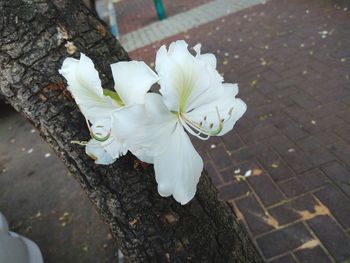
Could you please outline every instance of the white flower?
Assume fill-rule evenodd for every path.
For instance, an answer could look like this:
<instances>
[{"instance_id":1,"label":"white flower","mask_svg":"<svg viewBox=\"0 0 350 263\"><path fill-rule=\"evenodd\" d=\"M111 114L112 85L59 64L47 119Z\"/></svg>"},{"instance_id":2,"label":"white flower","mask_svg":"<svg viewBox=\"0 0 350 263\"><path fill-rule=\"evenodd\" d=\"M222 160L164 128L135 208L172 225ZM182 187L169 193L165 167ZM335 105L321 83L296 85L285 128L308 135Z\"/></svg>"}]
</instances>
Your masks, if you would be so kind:
<instances>
[{"instance_id":1,"label":"white flower","mask_svg":"<svg viewBox=\"0 0 350 263\"><path fill-rule=\"evenodd\" d=\"M225 84L216 69L216 57L212 54L200 54L200 44L194 48L197 54L193 56L187 49L187 44L183 41L175 41L169 47L169 51L163 45L156 54L156 70L159 76L160 90L161 95L153 93L146 94L144 104L133 107L131 115L129 111L120 111L117 115L113 114L114 123L118 137L123 139L129 145L129 149L142 160L154 163L154 166L159 193L163 196L172 196L182 204L186 204L194 197L196 189L203 167L203 161L193 146L186 132L202 139L225 134L232 129L235 123L246 111L246 105L242 100L235 98L238 92L238 86L234 84ZM138 78L144 78L140 74ZM133 121L129 121L132 115Z\"/></svg>"},{"instance_id":2,"label":"white flower","mask_svg":"<svg viewBox=\"0 0 350 263\"><path fill-rule=\"evenodd\" d=\"M92 124L91 128L91 134L92 138L86 146L86 152L99 164L109 164L114 162L116 158L126 153L127 147L125 144L120 142L115 133L113 126L112 114L116 114L121 109L131 108L135 104L144 103L144 98L146 93L153 84L158 81L158 76L143 62L136 61L124 62L119 62L111 65L112 72L115 83L115 92L108 90L102 88L101 81L91 59L81 53L80 60L72 58L66 58L63 63L62 67L59 71L66 79L68 84L68 88L86 119Z\"/></svg>"}]
</instances>

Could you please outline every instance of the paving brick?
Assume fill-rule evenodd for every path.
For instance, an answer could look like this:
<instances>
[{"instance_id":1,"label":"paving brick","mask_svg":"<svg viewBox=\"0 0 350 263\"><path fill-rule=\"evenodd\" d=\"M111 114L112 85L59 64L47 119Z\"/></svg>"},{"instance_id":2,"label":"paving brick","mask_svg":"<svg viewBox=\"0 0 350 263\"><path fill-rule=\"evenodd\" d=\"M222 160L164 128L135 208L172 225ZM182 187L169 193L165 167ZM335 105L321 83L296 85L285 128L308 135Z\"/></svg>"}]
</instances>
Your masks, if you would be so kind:
<instances>
[{"instance_id":1,"label":"paving brick","mask_svg":"<svg viewBox=\"0 0 350 263\"><path fill-rule=\"evenodd\" d=\"M333 130L345 126L346 124L343 120L336 116L330 116L320 119L316 120L312 118L312 119L302 124L304 130L310 133L311 134L320 133L318 132Z\"/></svg>"},{"instance_id":2,"label":"paving brick","mask_svg":"<svg viewBox=\"0 0 350 263\"><path fill-rule=\"evenodd\" d=\"M350 106L350 96L348 95L346 96L345 96L341 99L341 103L342 102L348 106Z\"/></svg>"},{"instance_id":3,"label":"paving brick","mask_svg":"<svg viewBox=\"0 0 350 263\"><path fill-rule=\"evenodd\" d=\"M279 184L280 189L289 197L294 197L325 185L328 181L327 180L318 169L314 169L307 172L303 173L298 176L291 179L283 182Z\"/></svg>"},{"instance_id":4,"label":"paving brick","mask_svg":"<svg viewBox=\"0 0 350 263\"><path fill-rule=\"evenodd\" d=\"M304 92L299 92L291 96L294 101L300 106L305 109L309 109L309 110L314 108L319 105L319 102L313 98L313 97L309 95Z\"/></svg>"},{"instance_id":5,"label":"paving brick","mask_svg":"<svg viewBox=\"0 0 350 263\"><path fill-rule=\"evenodd\" d=\"M322 171L324 171L329 178L335 182L345 182L343 183L349 182L350 178L350 171L348 168L336 161L322 165L321 167Z\"/></svg>"},{"instance_id":6,"label":"paving brick","mask_svg":"<svg viewBox=\"0 0 350 263\"><path fill-rule=\"evenodd\" d=\"M268 148L265 143L260 142L259 143L255 143L241 148L235 151L232 151L231 153L231 157L235 164L239 163L253 159L254 157L263 152L267 150Z\"/></svg>"},{"instance_id":7,"label":"paving brick","mask_svg":"<svg viewBox=\"0 0 350 263\"><path fill-rule=\"evenodd\" d=\"M252 121L248 121L247 119L242 119L242 121L239 121L235 126L235 130L238 134L239 135L244 134L251 131L255 125Z\"/></svg>"},{"instance_id":8,"label":"paving brick","mask_svg":"<svg viewBox=\"0 0 350 263\"><path fill-rule=\"evenodd\" d=\"M261 200L264 204L264 205L269 206L277 203L283 200L284 198L282 194L270 178L265 172L264 172L257 176L252 176L248 177L248 181Z\"/></svg>"},{"instance_id":9,"label":"paving brick","mask_svg":"<svg viewBox=\"0 0 350 263\"><path fill-rule=\"evenodd\" d=\"M270 138L270 137L278 134L277 130L272 126L270 125L265 125L263 126L258 126L251 130L251 132L241 135L242 138L245 143L250 144L254 142L262 140L266 138Z\"/></svg>"},{"instance_id":10,"label":"paving brick","mask_svg":"<svg viewBox=\"0 0 350 263\"><path fill-rule=\"evenodd\" d=\"M320 101L324 100L331 101L339 100L343 97L349 95L349 90L348 90L344 88L339 87L333 92L330 91L329 93L322 94L318 96L316 96L316 99Z\"/></svg>"},{"instance_id":11,"label":"paving brick","mask_svg":"<svg viewBox=\"0 0 350 263\"><path fill-rule=\"evenodd\" d=\"M205 168L208 172L212 180L215 185L215 186L219 187L223 183L219 175L218 176L218 172L215 169L212 163L210 162L203 163Z\"/></svg>"},{"instance_id":12,"label":"paving brick","mask_svg":"<svg viewBox=\"0 0 350 263\"><path fill-rule=\"evenodd\" d=\"M274 149L282 156L287 154L290 149L294 149L294 151L297 147L295 143L284 135L278 135L280 136L275 136L267 140L269 144Z\"/></svg>"},{"instance_id":13,"label":"paving brick","mask_svg":"<svg viewBox=\"0 0 350 263\"><path fill-rule=\"evenodd\" d=\"M350 133L350 125L345 125L347 126L342 126L335 129L334 128L334 133L338 136L345 142L350 143L350 137L348 136Z\"/></svg>"},{"instance_id":14,"label":"paving brick","mask_svg":"<svg viewBox=\"0 0 350 263\"><path fill-rule=\"evenodd\" d=\"M349 166L350 166L350 145L341 143L336 143L329 147L328 147L330 151L334 153L339 159Z\"/></svg>"},{"instance_id":15,"label":"paving brick","mask_svg":"<svg viewBox=\"0 0 350 263\"><path fill-rule=\"evenodd\" d=\"M203 162L211 162L210 158L207 151L198 149L197 151L202 158Z\"/></svg>"},{"instance_id":16,"label":"paving brick","mask_svg":"<svg viewBox=\"0 0 350 263\"><path fill-rule=\"evenodd\" d=\"M273 83L280 82L278 81L282 80L281 76L275 72L271 70L266 70L268 71L264 72L263 77L265 79L268 81L272 82Z\"/></svg>"},{"instance_id":17,"label":"paving brick","mask_svg":"<svg viewBox=\"0 0 350 263\"><path fill-rule=\"evenodd\" d=\"M210 149L208 150L211 157L216 167L220 170L228 167L232 165L232 161L229 156L226 150L223 146L224 145L219 145L212 149Z\"/></svg>"},{"instance_id":18,"label":"paving brick","mask_svg":"<svg viewBox=\"0 0 350 263\"><path fill-rule=\"evenodd\" d=\"M252 195L248 196L240 199L236 201L235 201L238 208L240 210L244 217L247 223L250 230L254 236L260 234L273 230L274 228L272 225L268 224L268 218L263 209L257 201L255 197Z\"/></svg>"},{"instance_id":19,"label":"paving brick","mask_svg":"<svg viewBox=\"0 0 350 263\"><path fill-rule=\"evenodd\" d=\"M272 263L296 263L296 262L293 257L289 254L286 254L288 255L283 256L271 261L268 262Z\"/></svg>"},{"instance_id":20,"label":"paving brick","mask_svg":"<svg viewBox=\"0 0 350 263\"><path fill-rule=\"evenodd\" d=\"M270 83L269 81L262 79L257 83L257 84L256 88L263 94L271 94L275 92L277 90L275 86Z\"/></svg>"},{"instance_id":21,"label":"paving brick","mask_svg":"<svg viewBox=\"0 0 350 263\"><path fill-rule=\"evenodd\" d=\"M311 156L303 152L298 150L298 149L291 148L286 151L286 153L282 154L282 156L285 161L295 172L300 173L301 173L315 167L314 161L311 158Z\"/></svg>"},{"instance_id":22,"label":"paving brick","mask_svg":"<svg viewBox=\"0 0 350 263\"><path fill-rule=\"evenodd\" d=\"M268 171L272 178L275 182L279 182L290 178L295 176L295 173L288 167L277 153L271 150L268 150L258 155L257 158L262 164L264 168Z\"/></svg>"},{"instance_id":23,"label":"paving brick","mask_svg":"<svg viewBox=\"0 0 350 263\"><path fill-rule=\"evenodd\" d=\"M271 110L271 112L264 113L262 114L258 114L259 118L257 119L261 122L265 122L269 124L271 124L275 127L280 130L287 129L292 123L289 118L285 113L280 110L280 108L285 106L285 104L289 102L285 99L281 100L279 100L279 104L277 108L278 109ZM282 123L284 124L283 128L277 127ZM256 110L260 113L260 108Z\"/></svg>"},{"instance_id":24,"label":"paving brick","mask_svg":"<svg viewBox=\"0 0 350 263\"><path fill-rule=\"evenodd\" d=\"M278 90L274 91L273 96L279 99L286 97L290 97L292 95L297 93L300 89L298 88L294 85L290 85L285 88L281 89L276 89Z\"/></svg>"},{"instance_id":25,"label":"paving brick","mask_svg":"<svg viewBox=\"0 0 350 263\"><path fill-rule=\"evenodd\" d=\"M204 141L197 138L190 138L193 140L191 140L195 146L196 150L206 152L208 152L215 147L220 145L223 146L220 137L213 136L215 137L210 137L208 140Z\"/></svg>"},{"instance_id":26,"label":"paving brick","mask_svg":"<svg viewBox=\"0 0 350 263\"><path fill-rule=\"evenodd\" d=\"M333 102L325 103L319 105L314 109L310 112L315 118L319 119L333 114L341 111L345 109L346 107L347 106L343 103L338 101L331 101Z\"/></svg>"},{"instance_id":27,"label":"paving brick","mask_svg":"<svg viewBox=\"0 0 350 263\"><path fill-rule=\"evenodd\" d=\"M316 150L309 153L309 158L313 166L314 167L318 167L321 165L337 159L337 157L327 149L316 149Z\"/></svg>"},{"instance_id":28,"label":"paving brick","mask_svg":"<svg viewBox=\"0 0 350 263\"><path fill-rule=\"evenodd\" d=\"M236 133L232 132L229 133L221 137L222 140L225 145L227 150L232 151L232 150L236 150L244 146L243 142L242 141Z\"/></svg>"},{"instance_id":29,"label":"paving brick","mask_svg":"<svg viewBox=\"0 0 350 263\"><path fill-rule=\"evenodd\" d=\"M312 151L318 149L323 146L317 138L313 135L311 136L309 136L301 140L297 141L297 143L298 147L305 151Z\"/></svg>"},{"instance_id":30,"label":"paving brick","mask_svg":"<svg viewBox=\"0 0 350 263\"><path fill-rule=\"evenodd\" d=\"M338 118L339 117L349 124L350 124L350 113L349 109L345 109L345 110L337 114Z\"/></svg>"},{"instance_id":31,"label":"paving brick","mask_svg":"<svg viewBox=\"0 0 350 263\"><path fill-rule=\"evenodd\" d=\"M323 131L306 137L296 142L299 148L307 152L315 151L323 147L334 144L340 141L340 139L334 134L327 131Z\"/></svg>"},{"instance_id":32,"label":"paving brick","mask_svg":"<svg viewBox=\"0 0 350 263\"><path fill-rule=\"evenodd\" d=\"M318 216L308 221L308 224L321 241L326 248L332 255L336 260L338 262L342 262L350 259L350 240L348 236L337 226L333 219L328 216Z\"/></svg>"},{"instance_id":33,"label":"paving brick","mask_svg":"<svg viewBox=\"0 0 350 263\"><path fill-rule=\"evenodd\" d=\"M303 245L304 243L313 239L312 235L302 223L298 223L284 228L265 235L257 239L257 242L263 253L266 258L270 258L286 252L297 248Z\"/></svg>"},{"instance_id":34,"label":"paving brick","mask_svg":"<svg viewBox=\"0 0 350 263\"><path fill-rule=\"evenodd\" d=\"M280 131L289 138L293 140L297 140L305 137L309 134L300 126L302 125L298 125L293 122L289 122L287 126L286 127L281 129Z\"/></svg>"},{"instance_id":35,"label":"paving brick","mask_svg":"<svg viewBox=\"0 0 350 263\"><path fill-rule=\"evenodd\" d=\"M291 105L293 106L285 107L283 110L293 119L297 122L300 123L306 123L311 121L312 119L313 121L313 116L306 110L300 106L298 105Z\"/></svg>"},{"instance_id":36,"label":"paving brick","mask_svg":"<svg viewBox=\"0 0 350 263\"><path fill-rule=\"evenodd\" d=\"M350 196L350 170L338 162L334 161L323 165L321 168L325 173L329 179L336 183L343 191L349 198Z\"/></svg>"},{"instance_id":37,"label":"paving brick","mask_svg":"<svg viewBox=\"0 0 350 263\"><path fill-rule=\"evenodd\" d=\"M315 196L325 205L329 208L331 212L335 217L342 225L345 229L346 229L350 228L350 199L346 197L346 196L333 186L329 186L327 187L322 189L316 192L315 191Z\"/></svg>"},{"instance_id":38,"label":"paving brick","mask_svg":"<svg viewBox=\"0 0 350 263\"><path fill-rule=\"evenodd\" d=\"M244 181L232 181L231 183L227 184L226 184L218 189L219 191L219 198L225 200L231 200L242 196L247 194L251 192L251 191L248 186Z\"/></svg>"},{"instance_id":39,"label":"paving brick","mask_svg":"<svg viewBox=\"0 0 350 263\"><path fill-rule=\"evenodd\" d=\"M332 261L320 246L317 246L313 248L308 248L295 251L294 254L296 256L300 263L316 263L314 262L321 263L331 263Z\"/></svg>"},{"instance_id":40,"label":"paving brick","mask_svg":"<svg viewBox=\"0 0 350 263\"><path fill-rule=\"evenodd\" d=\"M316 213L315 208L318 204L317 200L310 195L306 195L290 201L267 210L269 213L279 224L281 226L291 223L298 220L303 219L303 214L309 212L310 215Z\"/></svg>"}]
</instances>

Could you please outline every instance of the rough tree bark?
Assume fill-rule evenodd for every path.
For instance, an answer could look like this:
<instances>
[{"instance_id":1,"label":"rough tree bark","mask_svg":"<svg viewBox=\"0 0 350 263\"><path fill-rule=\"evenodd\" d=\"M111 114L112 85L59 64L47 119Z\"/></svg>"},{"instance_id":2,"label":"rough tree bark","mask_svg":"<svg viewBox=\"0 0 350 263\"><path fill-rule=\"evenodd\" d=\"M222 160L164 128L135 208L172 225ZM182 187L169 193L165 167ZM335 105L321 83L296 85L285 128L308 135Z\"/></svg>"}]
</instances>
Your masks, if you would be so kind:
<instances>
[{"instance_id":1,"label":"rough tree bark","mask_svg":"<svg viewBox=\"0 0 350 263\"><path fill-rule=\"evenodd\" d=\"M117 61L129 59L127 54L117 41L109 34L103 25L80 1L62 0L1 0L0 5L0 67L0 90L15 109L23 114L40 132L45 141L51 146L64 162L72 174L80 183L88 197L95 206L104 221L109 227L123 253L130 262L262 262L247 234L237 221L232 209L227 203L218 200L216 190L207 174L203 174L196 197L187 205L181 206L171 198L161 198L157 192L152 168L135 167L135 157L129 154L108 167L95 165L80 146L71 144L72 140L87 140L89 136L84 120L76 105L66 90L64 81L57 71L65 57L72 56L78 57L80 52L84 52L95 61L98 70L103 81L104 87L112 87L112 82L109 64Z\"/></svg>"}]
</instances>

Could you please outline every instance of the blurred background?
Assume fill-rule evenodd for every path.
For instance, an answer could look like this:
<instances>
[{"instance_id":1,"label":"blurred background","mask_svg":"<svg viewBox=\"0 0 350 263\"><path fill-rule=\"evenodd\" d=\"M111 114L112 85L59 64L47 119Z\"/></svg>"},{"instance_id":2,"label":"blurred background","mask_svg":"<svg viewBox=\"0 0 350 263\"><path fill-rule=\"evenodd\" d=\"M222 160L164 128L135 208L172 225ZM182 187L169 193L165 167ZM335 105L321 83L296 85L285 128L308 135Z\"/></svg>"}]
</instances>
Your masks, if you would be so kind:
<instances>
[{"instance_id":1,"label":"blurred background","mask_svg":"<svg viewBox=\"0 0 350 263\"><path fill-rule=\"evenodd\" d=\"M106 23L128 52L132 59L145 61L154 68L155 53L160 46L178 39L186 40L190 47L202 42L202 51L216 54L219 73L223 74L226 82L238 83L240 87L239 95L248 105L248 111L230 134L203 142L193 138L194 143L205 161L206 167L219 190L221 198L232 203L238 217L246 227L266 262L350 262L350 50L350 1L310 0L190 0L127 0L109 1L98 0L86 2ZM46 262L115 262L118 258L116 249L106 227L102 222L80 188L60 161L42 140L36 130L22 117L2 101L0 107L0 211L7 217L13 230L34 240L41 249Z\"/></svg>"}]
</instances>

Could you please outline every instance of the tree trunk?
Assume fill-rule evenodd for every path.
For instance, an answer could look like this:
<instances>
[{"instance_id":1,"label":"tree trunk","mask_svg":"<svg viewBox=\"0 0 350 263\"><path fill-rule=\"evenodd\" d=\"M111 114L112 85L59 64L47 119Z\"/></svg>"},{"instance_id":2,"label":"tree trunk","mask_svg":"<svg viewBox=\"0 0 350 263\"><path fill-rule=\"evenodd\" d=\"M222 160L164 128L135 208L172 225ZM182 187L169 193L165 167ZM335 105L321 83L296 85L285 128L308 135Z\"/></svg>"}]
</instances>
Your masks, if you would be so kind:
<instances>
[{"instance_id":1,"label":"tree trunk","mask_svg":"<svg viewBox=\"0 0 350 263\"><path fill-rule=\"evenodd\" d=\"M45 141L55 150L73 175L80 183L90 200L96 207L104 222L108 225L120 248L129 262L262 262L247 234L237 221L232 209L227 203L218 200L216 190L207 174L203 174L195 198L187 205L181 206L171 198L163 198L158 195L152 166L146 169L136 166L135 157L129 154L117 161L113 166L98 166L86 155L83 147L69 143L73 140L86 140L90 138L85 122L75 103L65 88L66 84L58 72L64 58L71 56L78 57L81 51L93 59L102 79L104 87L113 87L109 65L117 61L129 59L126 52L101 23L82 2L69 0L1 0L0 5L0 32L1 36L0 49L0 90L7 100L19 112L23 113L40 132Z\"/></svg>"}]
</instances>

